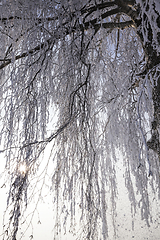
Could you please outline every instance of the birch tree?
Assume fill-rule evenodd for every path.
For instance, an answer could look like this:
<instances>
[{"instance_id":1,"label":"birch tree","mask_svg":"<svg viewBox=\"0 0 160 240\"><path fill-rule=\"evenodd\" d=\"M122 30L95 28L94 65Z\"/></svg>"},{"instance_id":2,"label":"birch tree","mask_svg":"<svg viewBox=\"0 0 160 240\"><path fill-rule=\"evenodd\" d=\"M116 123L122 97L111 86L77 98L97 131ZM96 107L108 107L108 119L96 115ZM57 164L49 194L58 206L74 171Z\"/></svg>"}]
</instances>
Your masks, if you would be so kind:
<instances>
[{"instance_id":1,"label":"birch tree","mask_svg":"<svg viewBox=\"0 0 160 240\"><path fill-rule=\"evenodd\" d=\"M52 146L50 161L54 162L52 181L52 190L55 197L57 220L54 233L58 235L67 217L62 212L63 206L69 206L65 213L70 212L71 221L75 221L76 211L81 211L80 221L84 226L80 239L106 239L108 235L107 210L107 196L108 192L111 198L113 226L116 215L116 199L118 195L116 167L118 163L118 155L119 151L124 157L125 177L125 183L130 201L136 214L137 208L141 208L142 219L150 226L150 200L148 194L149 183L155 192L160 196L159 162L160 152L159 133L160 113L160 4L158 0L71 0L65 1L39 0L33 1L1 0L0 4L0 94L1 128L0 133L1 147L1 154L4 153L6 158L6 170L10 184L7 205L11 210L8 225L4 226L3 239L16 239L23 210L29 205L27 189L32 185L33 179L38 170L41 156L48 145ZM136 191L141 197L139 206L136 200Z\"/></svg>"}]
</instances>

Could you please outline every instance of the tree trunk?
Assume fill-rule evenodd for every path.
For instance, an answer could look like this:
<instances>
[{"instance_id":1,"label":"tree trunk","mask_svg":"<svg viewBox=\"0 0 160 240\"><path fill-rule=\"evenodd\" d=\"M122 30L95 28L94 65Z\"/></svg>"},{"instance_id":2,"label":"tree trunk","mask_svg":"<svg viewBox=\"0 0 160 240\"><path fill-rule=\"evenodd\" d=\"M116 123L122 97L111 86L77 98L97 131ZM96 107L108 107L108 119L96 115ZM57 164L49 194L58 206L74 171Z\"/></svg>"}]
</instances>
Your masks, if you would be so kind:
<instances>
[{"instance_id":1,"label":"tree trunk","mask_svg":"<svg viewBox=\"0 0 160 240\"><path fill-rule=\"evenodd\" d=\"M142 1L141 5L139 5L139 14L137 19L135 19L135 22L137 26L137 31L138 35L140 38L145 52L146 60L146 65L145 70L139 75L143 78L152 76L153 81L153 85L152 96L154 108L154 113L153 120L151 126L151 134L152 134L151 138L147 143L148 148L154 150L160 156L159 130L160 122L160 3L158 3L158 1L149 0L147 1Z\"/></svg>"}]
</instances>

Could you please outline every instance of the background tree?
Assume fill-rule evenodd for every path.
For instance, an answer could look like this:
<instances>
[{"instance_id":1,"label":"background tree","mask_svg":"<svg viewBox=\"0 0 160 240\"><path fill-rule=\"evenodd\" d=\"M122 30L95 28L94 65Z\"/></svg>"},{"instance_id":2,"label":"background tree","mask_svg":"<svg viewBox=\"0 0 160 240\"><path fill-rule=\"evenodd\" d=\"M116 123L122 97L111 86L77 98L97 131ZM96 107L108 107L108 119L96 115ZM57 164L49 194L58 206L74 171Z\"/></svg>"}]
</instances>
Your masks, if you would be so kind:
<instances>
[{"instance_id":1,"label":"background tree","mask_svg":"<svg viewBox=\"0 0 160 240\"><path fill-rule=\"evenodd\" d=\"M117 195L116 170L118 151L124 155L125 179L130 201L136 213L136 191L141 195L141 209L142 217L149 224L150 210L149 206L148 185L150 181L153 190L158 189L159 195L159 128L160 122L159 113L160 79L159 75L160 67L160 5L158 0L136 0L94 1L90 0L54 1L50 0L22 1L1 1L0 9L1 15L0 22L1 26L0 65L1 83L0 87L1 113L1 127L0 138L4 147L0 152L5 152L6 160L6 170L10 172L10 190L8 200L8 208L12 209L7 227L4 227L4 239L16 239L22 210L28 203L27 189L32 183L32 179L38 168L40 156L50 142L53 146L51 151L55 167L52 178L55 201L57 205L57 222L60 218L61 208L65 202L70 203L72 221L76 211L76 205L77 201L81 207L82 222L87 223L84 228L81 237L87 239L98 239L101 234L105 240L108 233L106 190L111 194L113 213L113 226L116 213L116 199ZM21 165L25 166L25 170L20 170ZM61 226L57 223L57 233ZM101 221L101 228L100 233L98 225ZM137 190L133 190L135 181Z\"/></svg>"}]
</instances>

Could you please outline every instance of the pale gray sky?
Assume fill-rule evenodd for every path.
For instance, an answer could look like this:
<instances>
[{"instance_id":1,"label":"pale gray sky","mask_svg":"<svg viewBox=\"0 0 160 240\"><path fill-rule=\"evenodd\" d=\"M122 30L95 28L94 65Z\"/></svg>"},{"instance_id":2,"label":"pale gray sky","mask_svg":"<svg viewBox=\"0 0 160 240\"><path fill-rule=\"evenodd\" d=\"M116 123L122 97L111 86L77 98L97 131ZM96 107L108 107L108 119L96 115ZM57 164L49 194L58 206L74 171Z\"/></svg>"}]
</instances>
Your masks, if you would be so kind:
<instances>
[{"instance_id":1,"label":"pale gray sky","mask_svg":"<svg viewBox=\"0 0 160 240\"><path fill-rule=\"evenodd\" d=\"M128 240L132 239L137 240L160 240L160 205L158 200L154 199L152 207L153 207L153 225L149 228L147 227L145 222L141 220L140 214L134 218L134 231L132 222L130 216L130 209L131 209L129 204L127 192L124 186L123 170L123 166L120 160L117 169L119 172L118 178L119 185L118 183L119 192L121 193L117 201L118 215L116 222L118 235L116 239L123 240ZM47 189L46 194L44 191L44 197L43 201L40 201L38 205L38 212L36 211L32 221L32 224L26 232L22 239L23 240L29 240L31 235L33 234L34 240L42 240L46 239L49 240L53 240L53 221L54 215L53 210L52 194ZM1 198L0 211L0 233L2 233L3 217L3 212L6 206L7 191L7 187L2 187L4 181L2 177L0 180L0 194ZM37 199L35 199L32 204L28 206L28 208L26 212L26 216L32 212ZM106 240L114 240L113 233L111 225L112 225L112 220L109 216L108 219L110 228L111 226L110 238ZM69 234L68 234L64 236L63 235L62 240L76 240L75 236L73 237ZM22 224L20 227L22 232L24 232L26 228L26 224ZM2 170L4 167L4 161L2 156L1 161L0 169ZM48 182L49 186L52 183ZM31 232L33 227L33 233ZM0 240L3 238L0 236ZM41 225L39 222L40 219ZM19 240L19 236L17 239Z\"/></svg>"}]
</instances>

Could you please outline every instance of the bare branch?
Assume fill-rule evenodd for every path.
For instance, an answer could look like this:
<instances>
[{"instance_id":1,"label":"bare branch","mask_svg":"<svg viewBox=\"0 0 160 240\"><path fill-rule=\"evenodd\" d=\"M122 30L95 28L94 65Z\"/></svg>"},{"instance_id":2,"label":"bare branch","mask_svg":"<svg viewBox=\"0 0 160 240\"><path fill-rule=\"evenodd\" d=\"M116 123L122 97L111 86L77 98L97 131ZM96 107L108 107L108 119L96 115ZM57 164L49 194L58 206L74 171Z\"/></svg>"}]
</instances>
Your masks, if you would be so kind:
<instances>
[{"instance_id":1,"label":"bare branch","mask_svg":"<svg viewBox=\"0 0 160 240\"><path fill-rule=\"evenodd\" d=\"M102 23L102 26L107 29L108 28L110 28L115 29L113 28L125 29L127 27L135 27L135 25L133 21L131 19L130 21L115 23ZM101 24L96 24L95 27L97 27Z\"/></svg>"},{"instance_id":2,"label":"bare branch","mask_svg":"<svg viewBox=\"0 0 160 240\"><path fill-rule=\"evenodd\" d=\"M49 45L53 42L54 42L53 38L52 37L50 38L41 44L38 45L34 48L29 50L28 51L23 53L16 56L15 55L15 60L18 60L22 58L26 57L31 54L33 54L39 51L40 50L42 50L45 46ZM5 62L4 63L0 65L0 69L2 69L8 65L12 62L12 59L6 59L2 60L2 59L0 60Z\"/></svg>"}]
</instances>

